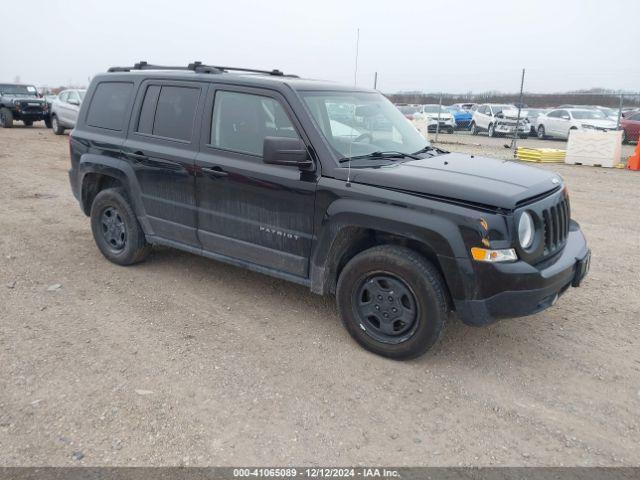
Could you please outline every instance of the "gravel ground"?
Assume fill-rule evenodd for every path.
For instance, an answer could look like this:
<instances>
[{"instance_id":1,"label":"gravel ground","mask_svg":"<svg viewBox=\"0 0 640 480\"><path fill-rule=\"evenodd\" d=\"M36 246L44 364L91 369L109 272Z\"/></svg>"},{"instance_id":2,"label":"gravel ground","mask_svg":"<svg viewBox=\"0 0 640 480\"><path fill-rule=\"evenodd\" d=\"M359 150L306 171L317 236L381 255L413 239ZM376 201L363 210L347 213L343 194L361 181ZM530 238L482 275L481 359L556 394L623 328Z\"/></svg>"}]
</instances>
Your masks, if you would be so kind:
<instances>
[{"instance_id":1,"label":"gravel ground","mask_svg":"<svg viewBox=\"0 0 640 480\"><path fill-rule=\"evenodd\" d=\"M436 465L640 465L640 294L640 207L640 173L587 167L552 166L569 182L575 219L580 221L593 251L592 270L583 287L568 292L555 307L532 317L504 321L485 328L470 328L452 318L441 342L422 359L403 363L382 359L359 348L342 328L332 299L315 296L305 288L174 250L158 248L146 263L123 269L104 260L93 243L88 220L80 211L68 187L68 140L44 128L18 128L0 131L0 465ZM504 156L503 142L474 136L474 145L448 145L448 149Z\"/></svg>"}]
</instances>

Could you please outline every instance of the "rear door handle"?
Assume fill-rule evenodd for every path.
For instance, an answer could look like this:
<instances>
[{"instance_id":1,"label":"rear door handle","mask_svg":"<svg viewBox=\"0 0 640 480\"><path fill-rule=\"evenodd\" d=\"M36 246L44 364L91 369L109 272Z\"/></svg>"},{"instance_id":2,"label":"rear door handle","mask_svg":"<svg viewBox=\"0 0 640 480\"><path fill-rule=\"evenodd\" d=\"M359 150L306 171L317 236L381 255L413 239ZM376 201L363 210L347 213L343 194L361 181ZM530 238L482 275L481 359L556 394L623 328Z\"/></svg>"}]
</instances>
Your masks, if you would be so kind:
<instances>
[{"instance_id":1,"label":"rear door handle","mask_svg":"<svg viewBox=\"0 0 640 480\"><path fill-rule=\"evenodd\" d=\"M217 177L224 177L228 176L228 173L224 171L219 167L213 167L209 168L202 168L202 170L205 174Z\"/></svg>"},{"instance_id":2,"label":"rear door handle","mask_svg":"<svg viewBox=\"0 0 640 480\"><path fill-rule=\"evenodd\" d=\"M148 159L148 157L141 152L139 151L137 152L126 152L125 155L127 157L137 161L144 161Z\"/></svg>"}]
</instances>

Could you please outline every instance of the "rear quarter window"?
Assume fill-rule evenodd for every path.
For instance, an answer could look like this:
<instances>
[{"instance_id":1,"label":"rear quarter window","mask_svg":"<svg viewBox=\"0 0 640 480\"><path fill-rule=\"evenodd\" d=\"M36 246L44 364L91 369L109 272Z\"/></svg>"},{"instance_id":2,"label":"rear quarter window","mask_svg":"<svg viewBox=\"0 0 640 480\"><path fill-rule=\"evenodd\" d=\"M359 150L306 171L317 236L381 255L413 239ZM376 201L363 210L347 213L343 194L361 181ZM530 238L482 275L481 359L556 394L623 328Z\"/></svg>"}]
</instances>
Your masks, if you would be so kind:
<instances>
[{"instance_id":1,"label":"rear quarter window","mask_svg":"<svg viewBox=\"0 0 640 480\"><path fill-rule=\"evenodd\" d=\"M102 82L97 85L88 110L86 123L90 126L100 128L116 131L122 131L131 101L133 89L133 83L129 82Z\"/></svg>"}]
</instances>

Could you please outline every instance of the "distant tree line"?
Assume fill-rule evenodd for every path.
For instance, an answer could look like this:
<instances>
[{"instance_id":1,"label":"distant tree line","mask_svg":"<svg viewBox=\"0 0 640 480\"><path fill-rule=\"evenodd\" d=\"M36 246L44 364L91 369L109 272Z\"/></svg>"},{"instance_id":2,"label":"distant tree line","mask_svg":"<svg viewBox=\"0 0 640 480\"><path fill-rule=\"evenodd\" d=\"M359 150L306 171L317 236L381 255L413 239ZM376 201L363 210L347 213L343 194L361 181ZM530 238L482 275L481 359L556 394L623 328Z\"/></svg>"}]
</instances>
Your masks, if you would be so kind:
<instances>
[{"instance_id":1,"label":"distant tree line","mask_svg":"<svg viewBox=\"0 0 640 480\"><path fill-rule=\"evenodd\" d=\"M601 89L592 89L590 90L544 94L523 92L523 102L531 107L552 107L564 104L595 105L619 108L620 92ZM446 106L456 103L514 103L519 101L519 93L508 93L492 91L488 92L478 93L469 92L465 94L442 94L442 104ZM441 93L427 93L412 91L410 92L400 92L386 95L393 103L422 104L438 104ZM623 92L623 106L640 106L640 93Z\"/></svg>"}]
</instances>

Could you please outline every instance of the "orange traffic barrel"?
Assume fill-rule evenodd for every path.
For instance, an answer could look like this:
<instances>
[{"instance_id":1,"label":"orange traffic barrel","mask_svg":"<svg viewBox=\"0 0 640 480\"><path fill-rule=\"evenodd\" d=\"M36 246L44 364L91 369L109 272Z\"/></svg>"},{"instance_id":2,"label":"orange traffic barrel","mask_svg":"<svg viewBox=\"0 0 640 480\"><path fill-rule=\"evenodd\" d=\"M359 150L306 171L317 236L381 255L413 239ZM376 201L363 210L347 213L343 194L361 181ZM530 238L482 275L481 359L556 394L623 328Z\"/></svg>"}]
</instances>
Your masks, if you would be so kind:
<instances>
[{"instance_id":1,"label":"orange traffic barrel","mask_svg":"<svg viewBox=\"0 0 640 480\"><path fill-rule=\"evenodd\" d=\"M639 138L635 152L632 156L628 158L627 168L631 170L636 170L636 171L640 170L640 140Z\"/></svg>"}]
</instances>

